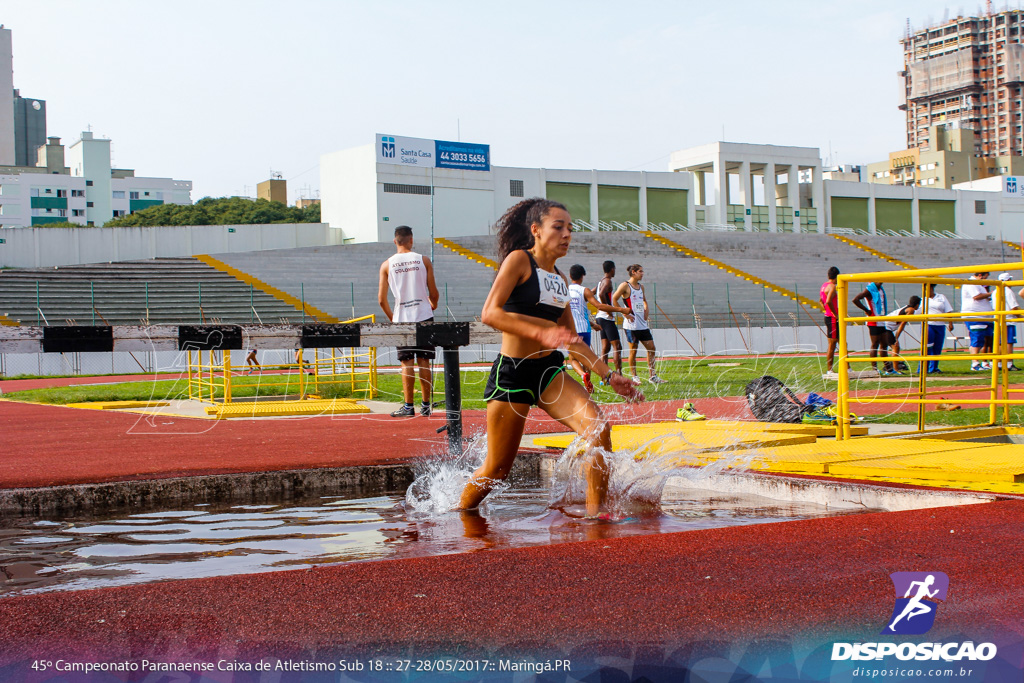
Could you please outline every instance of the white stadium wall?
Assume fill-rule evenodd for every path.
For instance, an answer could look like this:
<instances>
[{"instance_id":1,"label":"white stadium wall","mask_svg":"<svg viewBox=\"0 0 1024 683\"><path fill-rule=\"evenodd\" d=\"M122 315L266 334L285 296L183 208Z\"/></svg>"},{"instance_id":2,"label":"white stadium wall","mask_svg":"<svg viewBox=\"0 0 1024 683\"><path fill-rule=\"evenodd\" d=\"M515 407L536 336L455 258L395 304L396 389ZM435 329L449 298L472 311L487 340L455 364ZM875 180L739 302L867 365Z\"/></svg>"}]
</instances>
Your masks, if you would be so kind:
<instances>
[{"instance_id":1,"label":"white stadium wall","mask_svg":"<svg viewBox=\"0 0 1024 683\"><path fill-rule=\"evenodd\" d=\"M324 223L298 223L290 224L131 227L105 228L15 228L0 230L0 267L32 268L170 257L184 257L202 254L256 251L332 245L341 243L341 233Z\"/></svg>"}]
</instances>

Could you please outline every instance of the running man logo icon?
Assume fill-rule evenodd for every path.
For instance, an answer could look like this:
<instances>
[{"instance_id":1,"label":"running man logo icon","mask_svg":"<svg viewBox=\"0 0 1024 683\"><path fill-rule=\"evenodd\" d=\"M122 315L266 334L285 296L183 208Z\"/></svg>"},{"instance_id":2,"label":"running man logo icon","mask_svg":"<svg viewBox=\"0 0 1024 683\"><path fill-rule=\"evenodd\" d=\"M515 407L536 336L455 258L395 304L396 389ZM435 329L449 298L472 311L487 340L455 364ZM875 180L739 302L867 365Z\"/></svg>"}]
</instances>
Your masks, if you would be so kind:
<instances>
[{"instance_id":1,"label":"running man logo icon","mask_svg":"<svg viewBox=\"0 0 1024 683\"><path fill-rule=\"evenodd\" d=\"M894 585L896 596L894 610L887 626L881 633L886 634L918 635L926 633L932 628L937 610L937 601L944 601L947 594L949 582L948 576L941 572L895 572L890 575Z\"/></svg>"},{"instance_id":2,"label":"running man logo icon","mask_svg":"<svg viewBox=\"0 0 1024 683\"><path fill-rule=\"evenodd\" d=\"M381 139L381 153L384 158L395 158L395 141L393 137L383 136Z\"/></svg>"}]
</instances>

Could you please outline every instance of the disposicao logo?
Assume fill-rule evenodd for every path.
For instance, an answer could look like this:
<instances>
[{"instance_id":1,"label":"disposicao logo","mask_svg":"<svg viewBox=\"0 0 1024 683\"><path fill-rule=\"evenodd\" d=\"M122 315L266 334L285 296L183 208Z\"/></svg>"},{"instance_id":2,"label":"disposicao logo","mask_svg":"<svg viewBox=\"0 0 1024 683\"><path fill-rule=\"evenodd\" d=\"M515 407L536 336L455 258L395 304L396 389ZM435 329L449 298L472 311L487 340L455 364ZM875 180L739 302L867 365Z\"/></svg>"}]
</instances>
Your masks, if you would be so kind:
<instances>
[{"instance_id":1,"label":"disposicao logo","mask_svg":"<svg viewBox=\"0 0 1024 683\"><path fill-rule=\"evenodd\" d=\"M928 632L933 626L938 606L936 601L945 601L949 584L948 576L941 572L895 572L890 575L896 591L896 598L893 612L888 624L881 634L921 635Z\"/></svg>"},{"instance_id":2,"label":"disposicao logo","mask_svg":"<svg viewBox=\"0 0 1024 683\"><path fill-rule=\"evenodd\" d=\"M395 141L393 137L382 136L381 141L381 153L384 158L395 158Z\"/></svg>"},{"instance_id":3,"label":"disposicao logo","mask_svg":"<svg viewBox=\"0 0 1024 683\"><path fill-rule=\"evenodd\" d=\"M896 596L894 608L882 635L920 635L928 632L934 624L938 606L937 602L946 600L949 583L948 576L941 572L895 572L890 575L894 585ZM972 641L943 643L933 642L916 643L906 642L897 644L893 642L833 643L832 660L881 660L891 655L900 660L986 661L996 657L997 649L993 643L982 643L975 645Z\"/></svg>"}]
</instances>

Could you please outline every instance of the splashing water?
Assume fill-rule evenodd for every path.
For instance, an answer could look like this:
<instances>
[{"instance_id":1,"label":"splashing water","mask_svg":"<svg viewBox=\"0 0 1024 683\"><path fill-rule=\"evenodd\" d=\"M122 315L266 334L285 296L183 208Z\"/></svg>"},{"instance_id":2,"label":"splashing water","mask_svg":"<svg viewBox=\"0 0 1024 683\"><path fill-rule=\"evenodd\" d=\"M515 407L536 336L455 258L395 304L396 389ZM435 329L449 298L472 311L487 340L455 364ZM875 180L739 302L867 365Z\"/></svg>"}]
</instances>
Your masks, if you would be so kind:
<instances>
[{"instance_id":1,"label":"splashing water","mask_svg":"<svg viewBox=\"0 0 1024 683\"><path fill-rule=\"evenodd\" d=\"M586 473L593 455L600 453L609 472L608 489L604 509L613 519L657 515L661 513L660 505L665 486L671 477L681 477L694 482L711 477L730 467L749 465L753 455L738 456L725 454L708 462L686 453L650 456L651 451L663 450L665 437L658 437L636 447L612 452L601 449L589 450L585 441L578 436L565 450L555 464L550 486L549 507L561 510L571 516L584 516L587 484ZM482 434L469 443L461 456L442 455L425 463L406 493L406 510L410 517L429 518L447 514L455 508L471 475L482 463L486 454L486 435ZM514 486L508 480L496 485L480 507L485 510L489 503Z\"/></svg>"},{"instance_id":2,"label":"splashing water","mask_svg":"<svg viewBox=\"0 0 1024 683\"><path fill-rule=\"evenodd\" d=\"M483 462L486 452L486 435L479 435L466 445L462 454L457 456L445 454L428 461L418 467L415 479L406 492L406 509L410 518L421 517L433 517L447 513L454 509L459 502L462 492L469 480L471 475ZM502 483L494 488L491 494L493 496L508 488L508 483Z\"/></svg>"}]
</instances>

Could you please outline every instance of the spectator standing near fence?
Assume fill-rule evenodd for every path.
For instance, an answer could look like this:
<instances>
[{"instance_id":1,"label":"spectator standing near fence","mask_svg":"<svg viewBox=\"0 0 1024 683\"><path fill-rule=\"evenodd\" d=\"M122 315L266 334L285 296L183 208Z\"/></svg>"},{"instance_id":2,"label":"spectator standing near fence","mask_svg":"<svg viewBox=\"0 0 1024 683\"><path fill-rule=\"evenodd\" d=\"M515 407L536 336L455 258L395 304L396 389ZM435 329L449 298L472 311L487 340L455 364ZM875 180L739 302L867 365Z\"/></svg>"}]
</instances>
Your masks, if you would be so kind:
<instances>
[{"instance_id":1,"label":"spectator standing near fence","mask_svg":"<svg viewBox=\"0 0 1024 683\"><path fill-rule=\"evenodd\" d=\"M985 353L991 353L992 346L993 324L990 316L971 319L966 319L965 323L970 339L969 351L971 355L977 355ZM992 296L988 286L969 282L961 287L961 313L984 313L993 311ZM974 360L971 364L971 371L991 370L991 363L987 361L980 361ZM977 272L968 280L983 280L989 278L990 272Z\"/></svg>"},{"instance_id":2,"label":"spectator standing near fence","mask_svg":"<svg viewBox=\"0 0 1024 683\"><path fill-rule=\"evenodd\" d=\"M898 375L902 374L899 370L910 370L905 363L898 360L900 352L899 337L907 325L907 321L894 321L886 321L884 324L891 335L889 342L893 359L892 364L892 370L886 373L892 375ZM911 296L907 305L888 315L892 317L917 314L916 313L921 301L919 296Z\"/></svg>"},{"instance_id":3,"label":"spectator standing near fence","mask_svg":"<svg viewBox=\"0 0 1024 683\"><path fill-rule=\"evenodd\" d=\"M937 356L941 355L947 331L953 332L953 324L951 320L945 323L941 322L929 322L927 327L928 331L927 346L927 356ZM944 295L936 292L936 284L928 284L928 297L925 303L925 315L954 313L953 307ZM926 367L926 372L930 374L941 373L938 360L929 360Z\"/></svg>"},{"instance_id":4,"label":"spectator standing near fence","mask_svg":"<svg viewBox=\"0 0 1024 683\"><path fill-rule=\"evenodd\" d=\"M379 279L378 303L389 320L394 323L406 323L429 322L433 320L433 312L437 307L439 296L434 277L433 266L429 258L413 251L413 230L405 225L396 228L394 234L395 254L381 264ZM416 413L413 405L416 373L418 365L421 394L420 414L428 418L432 409L432 378L431 361L436 357L434 348L397 347L397 358L400 362L404 405L390 414L394 417L413 417ZM389 289L395 301L394 309L389 305L388 296Z\"/></svg>"},{"instance_id":5,"label":"spectator standing near fence","mask_svg":"<svg viewBox=\"0 0 1024 683\"><path fill-rule=\"evenodd\" d=\"M824 319L828 341L826 379L838 379L838 375L833 371L835 352L839 341L838 318L837 278L840 272L837 267L833 266L827 270L827 280L822 284L819 295L824 311Z\"/></svg>"},{"instance_id":6,"label":"spectator standing near fence","mask_svg":"<svg viewBox=\"0 0 1024 683\"><path fill-rule=\"evenodd\" d=\"M610 364L609 353L614 350L613 359L616 371L622 373L621 341L618 328L615 321L615 315L606 311L599 311L595 317L600 327L602 340L601 361ZM617 268L612 260L605 260L602 267L604 275L597 287L595 293L599 302L613 308L612 303L612 298L615 288L613 280Z\"/></svg>"},{"instance_id":7,"label":"spectator standing near fence","mask_svg":"<svg viewBox=\"0 0 1024 683\"><path fill-rule=\"evenodd\" d=\"M656 374L655 359L656 348L648 322L649 311L644 288L641 282L644 275L644 268L639 264L634 264L627 267L629 279L619 285L612 298L612 304L616 306L621 299L632 313L632 317L626 320L623 325L630 348L629 363L635 382L639 383L636 367L636 358L639 343L645 347L649 374L649 381L654 384L666 383Z\"/></svg>"},{"instance_id":8,"label":"spectator standing near fence","mask_svg":"<svg viewBox=\"0 0 1024 683\"><path fill-rule=\"evenodd\" d=\"M1012 321L1016 318L1007 317L1006 334L1006 340L1009 353L1012 354L1016 340L1016 326ZM1020 303L1016 295L1010 287L1005 287L1005 310L1021 310ZM1001 273L998 279L1004 282L1010 281L1012 278L1009 273ZM1016 367L1011 359L1007 361L1007 367L1008 371L1017 371L1020 369Z\"/></svg>"},{"instance_id":9,"label":"spectator standing near fence","mask_svg":"<svg viewBox=\"0 0 1024 683\"><path fill-rule=\"evenodd\" d=\"M852 303L871 317L888 315L887 295L881 282L868 283L864 290L853 298ZM866 323L868 328L871 346L869 355L872 359L880 356L884 359L888 357L888 350L890 343L891 333L881 322L871 321ZM891 371L888 362L883 361L883 371L887 372ZM877 372L877 363L872 361L871 365Z\"/></svg>"}]
</instances>

